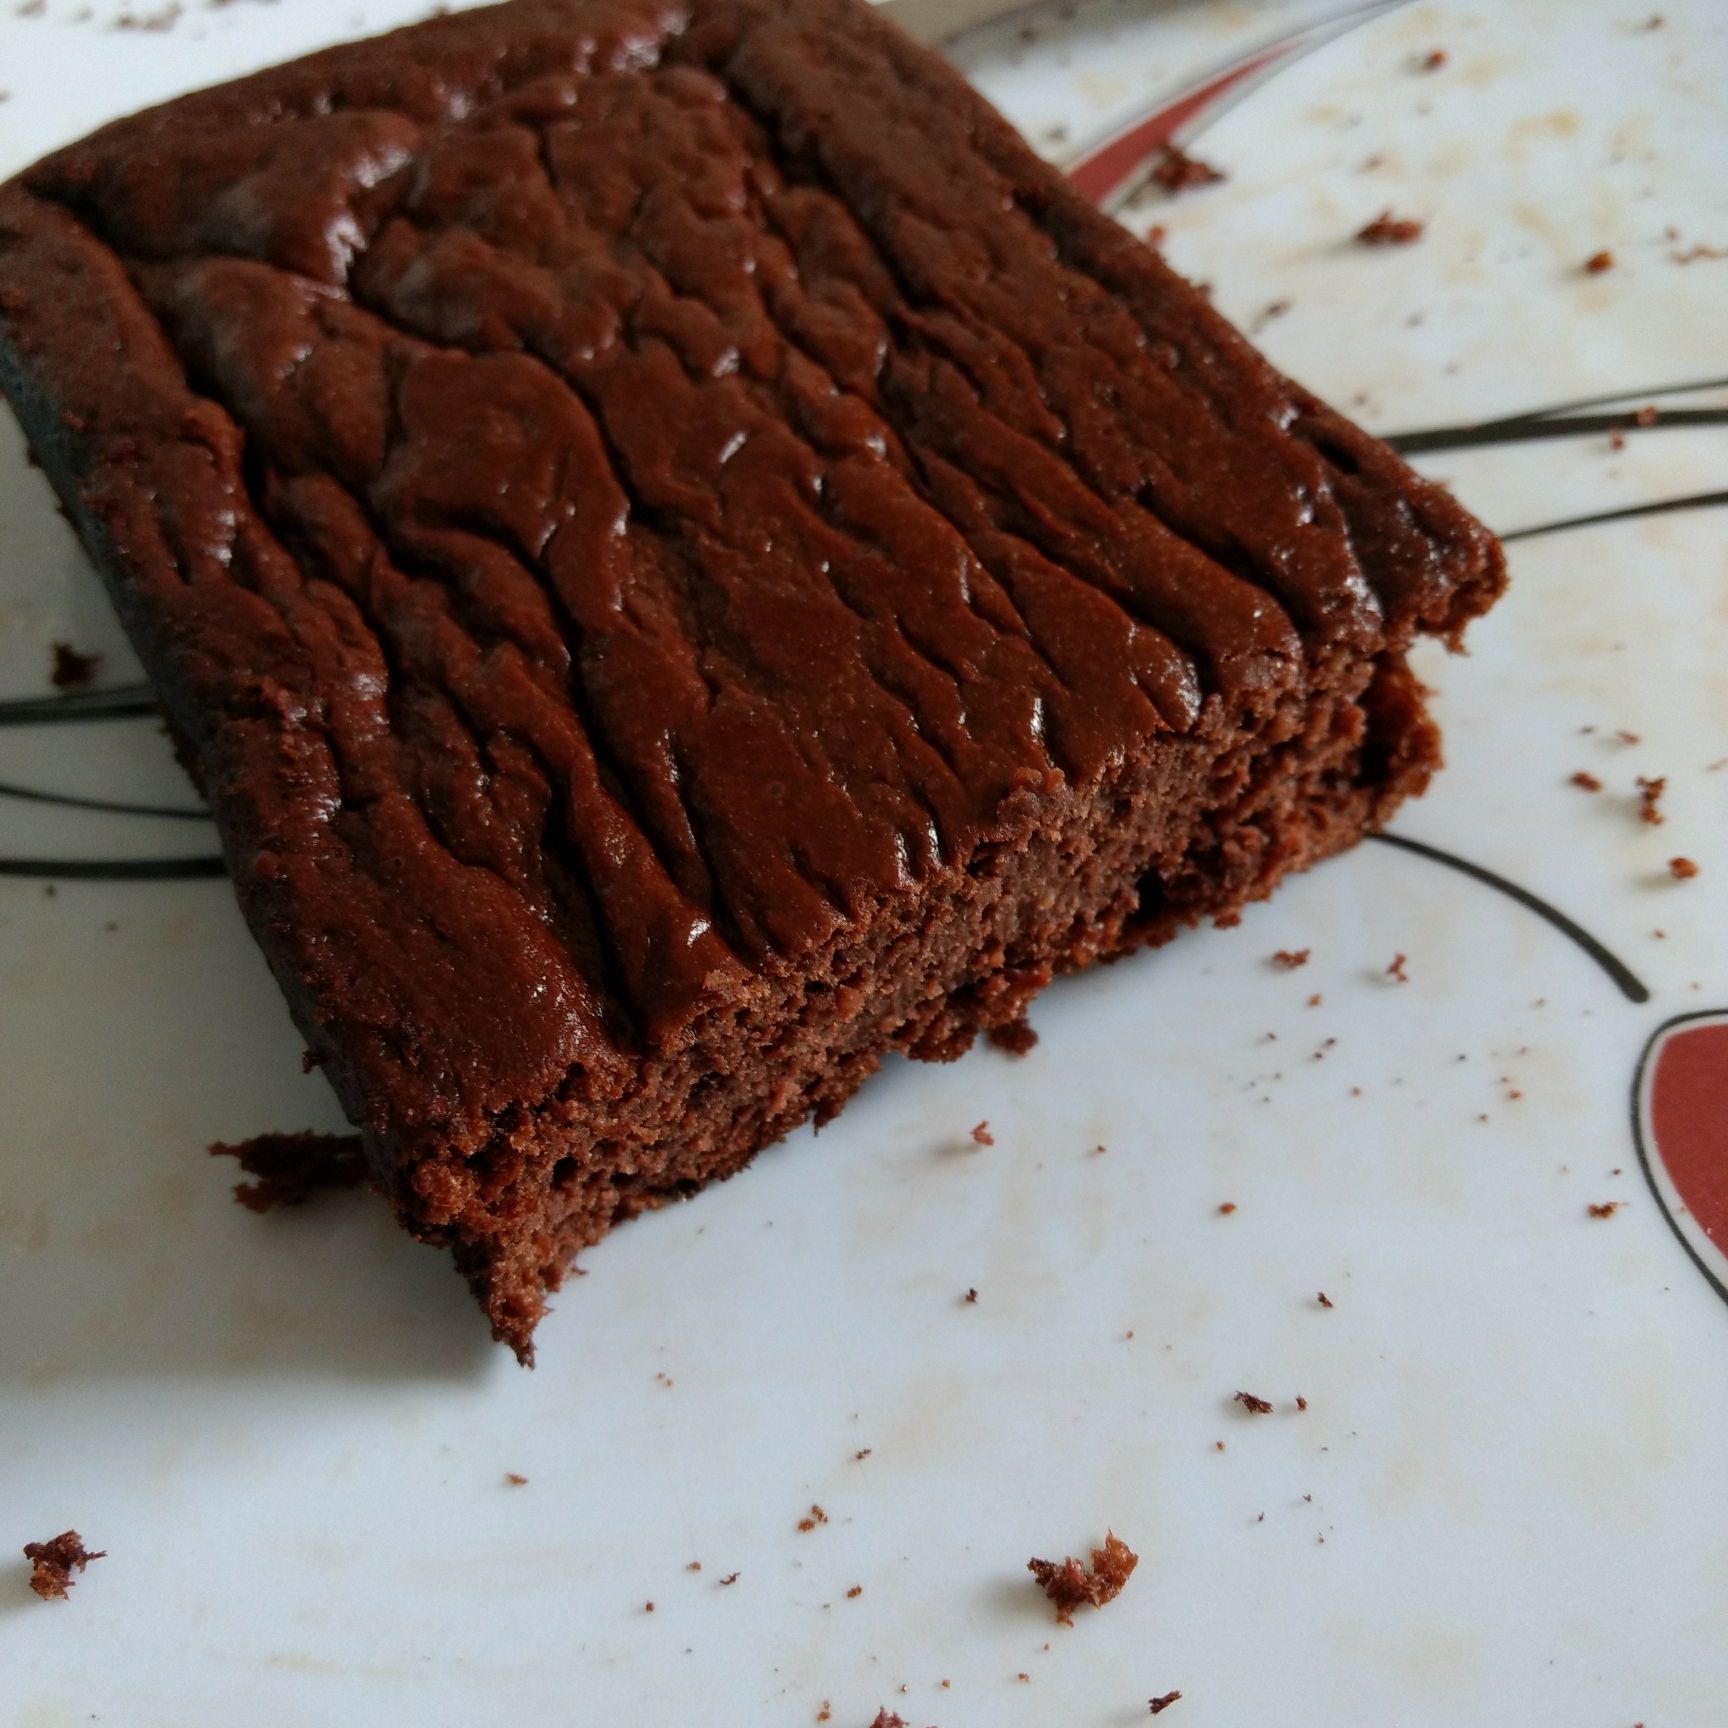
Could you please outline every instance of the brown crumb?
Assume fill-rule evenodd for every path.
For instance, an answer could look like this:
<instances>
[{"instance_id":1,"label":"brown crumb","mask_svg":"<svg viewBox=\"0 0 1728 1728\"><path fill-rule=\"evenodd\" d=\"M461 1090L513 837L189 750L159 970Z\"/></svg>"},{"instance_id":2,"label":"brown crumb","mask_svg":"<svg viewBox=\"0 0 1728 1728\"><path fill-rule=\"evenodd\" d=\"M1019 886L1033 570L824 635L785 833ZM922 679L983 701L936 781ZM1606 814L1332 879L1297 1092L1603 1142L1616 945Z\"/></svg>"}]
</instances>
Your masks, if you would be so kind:
<instances>
[{"instance_id":1,"label":"brown crumb","mask_svg":"<svg viewBox=\"0 0 1728 1728\"><path fill-rule=\"evenodd\" d=\"M1217 1211L1220 1215L1227 1216L1234 1214L1238 1209L1237 1203L1229 1201L1218 1204Z\"/></svg>"},{"instance_id":2,"label":"brown crumb","mask_svg":"<svg viewBox=\"0 0 1728 1728\"><path fill-rule=\"evenodd\" d=\"M1297 951L1285 950L1276 951L1272 957L1272 964L1282 969L1293 971L1307 964L1311 955L1311 949L1305 948Z\"/></svg>"},{"instance_id":3,"label":"brown crumb","mask_svg":"<svg viewBox=\"0 0 1728 1728\"><path fill-rule=\"evenodd\" d=\"M1386 969L1386 974L1400 984L1410 982L1406 970L1407 956L1401 952L1396 954L1393 961Z\"/></svg>"},{"instance_id":4,"label":"brown crumb","mask_svg":"<svg viewBox=\"0 0 1728 1728\"><path fill-rule=\"evenodd\" d=\"M995 1144L994 1137L990 1131L987 1120L982 1120L970 1130L970 1137L977 1144L983 1146L991 1146Z\"/></svg>"},{"instance_id":5,"label":"brown crumb","mask_svg":"<svg viewBox=\"0 0 1728 1728\"><path fill-rule=\"evenodd\" d=\"M1628 746L1635 746L1641 742L1641 735L1623 728L1617 730L1615 736L1622 743ZM1653 409L1648 411L1654 418L1654 411Z\"/></svg>"},{"instance_id":6,"label":"brown crumb","mask_svg":"<svg viewBox=\"0 0 1728 1728\"><path fill-rule=\"evenodd\" d=\"M1659 807L1660 801L1666 789L1666 777L1649 777L1639 776L1636 782L1640 796L1640 820L1649 825L1661 825L1665 819Z\"/></svg>"},{"instance_id":7,"label":"brown crumb","mask_svg":"<svg viewBox=\"0 0 1728 1728\"><path fill-rule=\"evenodd\" d=\"M974 1287L969 1287L965 1294L964 1298L965 1304L974 1305L978 1302L978 1290Z\"/></svg>"},{"instance_id":8,"label":"brown crumb","mask_svg":"<svg viewBox=\"0 0 1728 1728\"><path fill-rule=\"evenodd\" d=\"M1300 1412L1305 1412L1309 1406L1305 1396L1298 1394L1295 1398L1296 1409Z\"/></svg>"},{"instance_id":9,"label":"brown crumb","mask_svg":"<svg viewBox=\"0 0 1728 1728\"><path fill-rule=\"evenodd\" d=\"M1440 71L1448 62L1449 54L1444 48L1436 47L1418 58L1417 69L1426 72Z\"/></svg>"},{"instance_id":10,"label":"brown crumb","mask_svg":"<svg viewBox=\"0 0 1728 1728\"><path fill-rule=\"evenodd\" d=\"M1687 856L1675 856L1668 861L1668 871L1675 880L1689 880L1698 876L1700 866Z\"/></svg>"},{"instance_id":11,"label":"brown crumb","mask_svg":"<svg viewBox=\"0 0 1728 1728\"><path fill-rule=\"evenodd\" d=\"M1584 262L1582 268L1586 274L1597 275L1604 273L1614 268L1616 262L1613 252L1607 249L1602 249L1590 255Z\"/></svg>"},{"instance_id":12,"label":"brown crumb","mask_svg":"<svg viewBox=\"0 0 1728 1728\"><path fill-rule=\"evenodd\" d=\"M1089 1567L1070 1555L1060 1563L1034 1558L1027 1563L1040 1588L1055 1606L1059 1623L1073 1625L1073 1609L1087 1603L1098 1609L1119 1595L1138 1563L1138 1556L1112 1532L1107 1532L1103 1547L1091 1550Z\"/></svg>"},{"instance_id":13,"label":"brown crumb","mask_svg":"<svg viewBox=\"0 0 1728 1728\"><path fill-rule=\"evenodd\" d=\"M1021 1671L1016 1674L1017 1682L1030 1684L1030 1675L1025 1671Z\"/></svg>"},{"instance_id":14,"label":"brown crumb","mask_svg":"<svg viewBox=\"0 0 1728 1728\"><path fill-rule=\"evenodd\" d=\"M1330 1299L1324 1291L1317 1292L1317 1302L1320 1307L1324 1309L1331 1309L1335 1306L1334 1302Z\"/></svg>"},{"instance_id":15,"label":"brown crumb","mask_svg":"<svg viewBox=\"0 0 1728 1728\"><path fill-rule=\"evenodd\" d=\"M1234 1395L1234 1401L1241 1404L1250 1414L1259 1415L1271 1413L1274 1407L1270 1401L1248 1392L1239 1390Z\"/></svg>"},{"instance_id":16,"label":"brown crumb","mask_svg":"<svg viewBox=\"0 0 1728 1728\"><path fill-rule=\"evenodd\" d=\"M702 1563L698 1560L687 1563L685 1570L692 1573L699 1573L702 1569Z\"/></svg>"},{"instance_id":17,"label":"brown crumb","mask_svg":"<svg viewBox=\"0 0 1728 1728\"><path fill-rule=\"evenodd\" d=\"M650 1614L655 1613L655 1603L651 1600L647 1600L644 1605L644 1612Z\"/></svg>"},{"instance_id":18,"label":"brown crumb","mask_svg":"<svg viewBox=\"0 0 1728 1728\"><path fill-rule=\"evenodd\" d=\"M519 1487L527 1485L529 1480L525 1475L515 1472L506 1472L505 1480L508 1485Z\"/></svg>"},{"instance_id":19,"label":"brown crumb","mask_svg":"<svg viewBox=\"0 0 1728 1728\"><path fill-rule=\"evenodd\" d=\"M1356 243L1366 246L1404 246L1418 241L1425 232L1426 222L1416 219L1396 216L1387 208L1356 233Z\"/></svg>"},{"instance_id":20,"label":"brown crumb","mask_svg":"<svg viewBox=\"0 0 1728 1728\"><path fill-rule=\"evenodd\" d=\"M249 1209L262 1214L278 1207L300 1206L321 1190L354 1188L369 1178L359 1136L303 1133L265 1133L237 1143L214 1142L208 1149L213 1156L232 1156L254 1181L235 1185L235 1198Z\"/></svg>"},{"instance_id":21,"label":"brown crumb","mask_svg":"<svg viewBox=\"0 0 1728 1728\"><path fill-rule=\"evenodd\" d=\"M1600 792L1603 788L1603 782L1597 777L1582 769L1573 773L1570 777L1570 784L1583 790L1593 793Z\"/></svg>"},{"instance_id":22,"label":"brown crumb","mask_svg":"<svg viewBox=\"0 0 1728 1728\"><path fill-rule=\"evenodd\" d=\"M863 1593L863 1589L862 1585L855 1585L846 1590L846 1596L848 1600L854 1600L860 1597Z\"/></svg>"},{"instance_id":23,"label":"brown crumb","mask_svg":"<svg viewBox=\"0 0 1728 1728\"><path fill-rule=\"evenodd\" d=\"M990 1044L1016 1057L1024 1057L1038 1044L1038 1035L1026 1017L1022 1016L1012 1021L992 1028L988 1035Z\"/></svg>"},{"instance_id":24,"label":"brown crumb","mask_svg":"<svg viewBox=\"0 0 1728 1728\"><path fill-rule=\"evenodd\" d=\"M1641 28L1648 31L1660 30L1666 23L1665 15L1660 13L1651 13ZM1637 1724L1634 1728L1643 1728L1643 1724Z\"/></svg>"},{"instance_id":25,"label":"brown crumb","mask_svg":"<svg viewBox=\"0 0 1728 1728\"><path fill-rule=\"evenodd\" d=\"M1706 260L1720 260L1728 257L1728 249L1699 243L1683 250L1679 249L1672 250L1669 255L1672 262L1683 265Z\"/></svg>"},{"instance_id":26,"label":"brown crumb","mask_svg":"<svg viewBox=\"0 0 1728 1728\"><path fill-rule=\"evenodd\" d=\"M830 1702L825 1699L816 1715L815 1720L819 1723L824 1723L831 1720L832 1714Z\"/></svg>"},{"instance_id":27,"label":"brown crumb","mask_svg":"<svg viewBox=\"0 0 1728 1728\"><path fill-rule=\"evenodd\" d=\"M1307 998L1306 1005L1310 1008L1316 1008L1321 1006L1323 999L1321 993L1314 993Z\"/></svg>"},{"instance_id":28,"label":"brown crumb","mask_svg":"<svg viewBox=\"0 0 1728 1728\"><path fill-rule=\"evenodd\" d=\"M873 1448L865 1447L856 1451L854 1455L854 1460L860 1462L872 1454Z\"/></svg>"},{"instance_id":29,"label":"brown crumb","mask_svg":"<svg viewBox=\"0 0 1728 1728\"><path fill-rule=\"evenodd\" d=\"M112 29L119 31L136 31L148 33L164 33L172 30L184 10L178 0L171 0L161 11L150 14L123 12L114 19Z\"/></svg>"},{"instance_id":30,"label":"brown crumb","mask_svg":"<svg viewBox=\"0 0 1728 1728\"><path fill-rule=\"evenodd\" d=\"M1155 1716L1183 1697L1179 1690L1173 1690L1165 1694L1149 1699L1149 1706L1150 1714Z\"/></svg>"},{"instance_id":31,"label":"brown crumb","mask_svg":"<svg viewBox=\"0 0 1728 1728\"><path fill-rule=\"evenodd\" d=\"M1217 1452L1224 1452L1226 1449L1226 1444L1222 1439L1214 1441L1214 1447Z\"/></svg>"},{"instance_id":32,"label":"brown crumb","mask_svg":"<svg viewBox=\"0 0 1728 1728\"><path fill-rule=\"evenodd\" d=\"M1172 145L1166 145L1150 171L1149 180L1172 196L1223 181L1226 177L1224 172Z\"/></svg>"},{"instance_id":33,"label":"brown crumb","mask_svg":"<svg viewBox=\"0 0 1728 1728\"><path fill-rule=\"evenodd\" d=\"M908 1728L905 1719L883 1707L879 1711L877 1716L870 1728Z\"/></svg>"},{"instance_id":34,"label":"brown crumb","mask_svg":"<svg viewBox=\"0 0 1728 1728\"><path fill-rule=\"evenodd\" d=\"M1604 1219L1612 1217L1618 1210L1622 1202L1610 1201L1599 1203L1592 1203L1587 1206L1588 1215L1593 1218Z\"/></svg>"},{"instance_id":35,"label":"brown crumb","mask_svg":"<svg viewBox=\"0 0 1728 1728\"><path fill-rule=\"evenodd\" d=\"M25 1543L22 1552L33 1568L29 1586L43 1600L66 1600L74 1583L71 1575L74 1570L81 1572L93 1559L105 1557L106 1551L88 1551L77 1531L69 1529L46 1542Z\"/></svg>"},{"instance_id":36,"label":"brown crumb","mask_svg":"<svg viewBox=\"0 0 1728 1728\"><path fill-rule=\"evenodd\" d=\"M46 0L21 0L15 8L15 15L21 18L40 17L46 13Z\"/></svg>"},{"instance_id":37,"label":"brown crumb","mask_svg":"<svg viewBox=\"0 0 1728 1728\"><path fill-rule=\"evenodd\" d=\"M718 1581L719 1585L723 1587L728 1587L734 1585L738 1580L741 1574L736 1570L732 1573L721 1577Z\"/></svg>"},{"instance_id":38,"label":"brown crumb","mask_svg":"<svg viewBox=\"0 0 1728 1728\"><path fill-rule=\"evenodd\" d=\"M797 1528L800 1532L807 1533L813 1530L819 1525L826 1525L829 1521L828 1516L820 1506L813 1503L807 1515L798 1521Z\"/></svg>"},{"instance_id":39,"label":"brown crumb","mask_svg":"<svg viewBox=\"0 0 1728 1728\"><path fill-rule=\"evenodd\" d=\"M1660 417L1658 409L1653 405L1646 405L1639 408L1633 415L1633 423L1640 428L1647 429L1656 425ZM1619 734L1629 742L1637 742L1637 736L1623 733Z\"/></svg>"},{"instance_id":40,"label":"brown crumb","mask_svg":"<svg viewBox=\"0 0 1728 1728\"><path fill-rule=\"evenodd\" d=\"M57 641L52 644L52 663L50 678L53 687L62 690L78 690L86 688L93 682L102 664L102 655L93 653L82 653L64 642Z\"/></svg>"},{"instance_id":41,"label":"brown crumb","mask_svg":"<svg viewBox=\"0 0 1728 1728\"><path fill-rule=\"evenodd\" d=\"M1610 451L1618 452L1624 450L1627 442L1624 433L1617 428L1610 428L1608 436Z\"/></svg>"},{"instance_id":42,"label":"brown crumb","mask_svg":"<svg viewBox=\"0 0 1728 1728\"><path fill-rule=\"evenodd\" d=\"M1257 334L1273 321L1285 315L1291 310L1292 301L1287 298L1280 298L1267 303L1258 315L1252 326L1251 333Z\"/></svg>"}]
</instances>

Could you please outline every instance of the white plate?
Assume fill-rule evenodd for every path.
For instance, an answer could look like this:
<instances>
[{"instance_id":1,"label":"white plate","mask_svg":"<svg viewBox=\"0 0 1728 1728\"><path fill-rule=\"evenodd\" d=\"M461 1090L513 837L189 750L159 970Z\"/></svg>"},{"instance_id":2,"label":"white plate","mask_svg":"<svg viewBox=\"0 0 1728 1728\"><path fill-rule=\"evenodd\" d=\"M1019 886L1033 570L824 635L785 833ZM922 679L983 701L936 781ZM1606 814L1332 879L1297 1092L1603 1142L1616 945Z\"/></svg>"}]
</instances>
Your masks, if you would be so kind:
<instances>
[{"instance_id":1,"label":"white plate","mask_svg":"<svg viewBox=\"0 0 1728 1728\"><path fill-rule=\"evenodd\" d=\"M358 1195L261 1221L236 1207L206 1141L337 1123L221 882L0 879L0 1549L74 1525L107 1551L64 1605L42 1605L0 1567L0 1720L14 1724L631 1723L868 1724L881 1705L942 1728L1130 1724L1173 1688L1179 1726L1708 1728L1724 1719L1728 1558L1721 1435L1728 1429L1728 1030L1687 1020L1634 1075L1660 1027L1728 1004L1728 630L1728 511L1701 505L1543 533L1543 525L1717 492L1725 480L1728 379L1728 261L1671 255L1727 242L1728 18L1718 0L1668 0L1660 29L1629 2L1373 7L1316 33L1338 2L1271 5L1100 5L1003 21L954 45L958 62L1053 155L1075 163L1200 84L1192 144L1228 181L1130 212L1249 325L1279 362L1384 432L1516 422L1508 435L1428 439L1419 458L1515 540L1513 589L1459 661L1427 653L1452 763L1396 831L1485 868L1572 917L1637 983L1504 891L1380 843L1292 884L1242 923L1050 991L1025 1062L982 1050L952 1068L894 1067L819 1140L801 1134L731 1185L617 1233L558 1301L530 1375L492 1346L457 1279ZM124 109L408 15L411 6L331 0L188 10L168 32L117 31L51 0L43 17L0 16L0 167L8 168ZM107 687L137 678L89 572L7 421L0 425L0 695L42 697L52 640L103 651ZM185 809L194 803L148 717L25 723L0 709L0 784ZM205 823L0 797L0 856L96 863L209 855ZM1113 1526L1142 1556L1122 1599L1061 1629L1025 1574L1026 1557L1078 1551ZM1553 437L1531 412L1595 396L1694 411L1613 448L1593 409ZM1384 206L1428 221L1419 245L1368 252L1349 237ZM1638 774L1667 777L1663 827L1637 820ZM1214 76L1297 34L1247 81Z\"/></svg>"}]
</instances>

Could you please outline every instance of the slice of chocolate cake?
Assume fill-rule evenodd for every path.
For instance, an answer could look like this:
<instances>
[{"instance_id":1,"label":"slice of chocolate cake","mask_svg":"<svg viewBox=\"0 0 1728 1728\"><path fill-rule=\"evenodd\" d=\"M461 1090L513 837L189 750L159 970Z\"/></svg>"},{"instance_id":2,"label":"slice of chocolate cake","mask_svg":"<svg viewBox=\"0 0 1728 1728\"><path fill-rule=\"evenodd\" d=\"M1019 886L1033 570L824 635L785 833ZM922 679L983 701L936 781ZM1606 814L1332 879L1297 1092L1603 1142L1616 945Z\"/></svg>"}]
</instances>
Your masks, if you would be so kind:
<instances>
[{"instance_id":1,"label":"slice of chocolate cake","mask_svg":"<svg viewBox=\"0 0 1728 1728\"><path fill-rule=\"evenodd\" d=\"M519 0L340 49L119 122L0 189L0 380L106 579L213 806L244 912L405 1225L453 1251L501 1337L521 1352L571 1255L622 1218L727 1174L804 1118L827 1119L891 1049L940 1060L1019 1017L1050 977L1219 917L1382 821L1438 760L1405 649L1418 630L1452 638L1503 586L1497 545L1450 497L1275 371L1155 256L1073 194L949 68L852 0Z\"/></svg>"}]
</instances>

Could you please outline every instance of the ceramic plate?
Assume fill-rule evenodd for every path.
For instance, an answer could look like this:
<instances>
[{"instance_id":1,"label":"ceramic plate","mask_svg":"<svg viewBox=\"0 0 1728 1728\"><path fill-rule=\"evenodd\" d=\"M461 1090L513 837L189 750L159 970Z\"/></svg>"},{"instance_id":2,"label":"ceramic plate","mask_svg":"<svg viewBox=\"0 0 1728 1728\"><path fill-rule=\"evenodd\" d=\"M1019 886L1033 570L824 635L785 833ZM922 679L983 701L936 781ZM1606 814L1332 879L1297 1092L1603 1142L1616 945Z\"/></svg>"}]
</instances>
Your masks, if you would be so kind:
<instances>
[{"instance_id":1,"label":"ceramic plate","mask_svg":"<svg viewBox=\"0 0 1728 1728\"><path fill-rule=\"evenodd\" d=\"M1127 1725L1173 1690L1180 1727L1705 1728L1724 1720L1728 1555L1721 1437L1728 1428L1728 476L1728 15L1717 0L1520 0L1520 4L1105 4L1020 13L949 43L954 60L1090 192L1148 231L1287 369L1401 445L1508 537L1514 582L1461 659L1425 650L1450 766L1388 836L1291 884L1240 923L1050 990L1032 1055L887 1070L819 1140L801 1133L725 1188L619 1231L559 1298L530 1374L492 1345L457 1278L359 1194L262 1220L238 1208L207 1142L339 1123L219 879L212 843L93 578L7 418L0 426L0 1550L73 1526L106 1551L63 1605L33 1599L20 1561L0 1570L0 1720L21 1725L588 1724L868 1725L884 1706L917 1728ZM6 170L126 109L410 15L387 1L8 3L0 24L0 163ZM1142 1557L1121 1599L1062 1628L1027 1576L1026 1558L1081 1552L1114 1528ZM1173 140L1227 177L1171 198L1146 173ZM94 694L57 696L47 680L54 642L103 656ZM1415 244L1371 250L1352 237L1382 210L1425 224ZM1638 779L1666 783L1648 824Z\"/></svg>"}]
</instances>

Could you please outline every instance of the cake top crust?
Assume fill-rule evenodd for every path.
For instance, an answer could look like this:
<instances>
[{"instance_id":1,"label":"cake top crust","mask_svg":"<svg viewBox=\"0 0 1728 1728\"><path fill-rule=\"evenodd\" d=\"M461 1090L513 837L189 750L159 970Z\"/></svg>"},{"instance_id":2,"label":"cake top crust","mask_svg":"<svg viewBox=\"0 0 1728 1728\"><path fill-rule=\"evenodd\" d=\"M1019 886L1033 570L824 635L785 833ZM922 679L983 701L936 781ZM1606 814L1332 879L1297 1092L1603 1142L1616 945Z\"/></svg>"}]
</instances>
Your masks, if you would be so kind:
<instances>
[{"instance_id":1,"label":"cake top crust","mask_svg":"<svg viewBox=\"0 0 1728 1728\"><path fill-rule=\"evenodd\" d=\"M641 1050L679 1039L699 1011L750 994L897 892L917 890L1003 831L1004 812L1095 779L1126 754L1263 714L1330 653L1371 654L1423 627L1451 634L1498 591L1494 542L1454 501L1270 367L1156 256L1077 198L947 66L852 0L517 0L344 47L117 122L0 189L0 375L78 511L206 782L242 896L276 935L276 965L370 1129L485 1135L507 1106L570 1084L615 1093Z\"/></svg>"}]
</instances>

